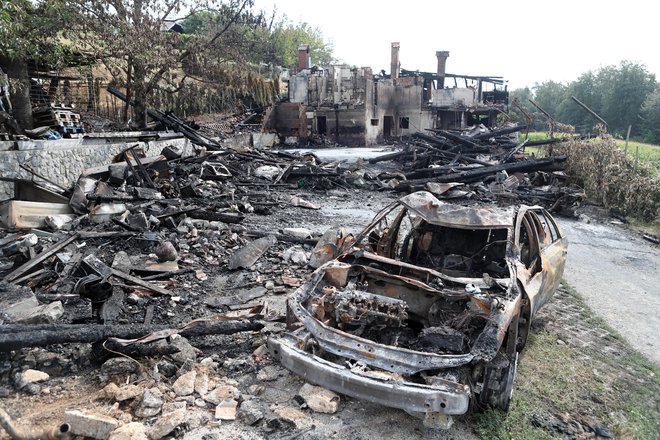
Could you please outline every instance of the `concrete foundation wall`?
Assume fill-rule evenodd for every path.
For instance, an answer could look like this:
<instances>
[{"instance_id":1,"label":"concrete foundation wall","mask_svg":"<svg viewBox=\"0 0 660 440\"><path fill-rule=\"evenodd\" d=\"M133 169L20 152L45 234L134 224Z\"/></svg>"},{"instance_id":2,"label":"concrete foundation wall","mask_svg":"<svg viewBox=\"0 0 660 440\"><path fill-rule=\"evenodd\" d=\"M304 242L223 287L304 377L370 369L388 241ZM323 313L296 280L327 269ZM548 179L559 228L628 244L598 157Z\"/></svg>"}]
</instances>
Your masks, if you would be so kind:
<instances>
[{"instance_id":1,"label":"concrete foundation wall","mask_svg":"<svg viewBox=\"0 0 660 440\"><path fill-rule=\"evenodd\" d=\"M158 155L165 146L176 146L182 148L184 156L192 154L192 144L186 138L176 138L142 142L136 141L129 142L110 139L65 139L53 141L22 141L0 142L0 177L18 177L30 179L31 174L20 168L18 164L24 164L61 186L68 187L74 183L84 169L111 163L114 156L129 146L139 144L145 151L148 156ZM13 197L13 182L0 182L0 200L5 200ZM19 145L17 150L6 150L15 144Z\"/></svg>"}]
</instances>

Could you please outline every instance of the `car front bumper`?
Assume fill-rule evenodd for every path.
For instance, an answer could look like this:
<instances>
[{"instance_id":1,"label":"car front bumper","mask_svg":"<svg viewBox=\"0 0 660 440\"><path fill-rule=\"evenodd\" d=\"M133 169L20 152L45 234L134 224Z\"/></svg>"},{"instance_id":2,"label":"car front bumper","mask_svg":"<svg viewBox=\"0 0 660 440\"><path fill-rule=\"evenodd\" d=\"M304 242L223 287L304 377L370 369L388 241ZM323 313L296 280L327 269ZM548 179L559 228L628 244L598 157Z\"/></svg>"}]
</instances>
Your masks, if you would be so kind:
<instances>
[{"instance_id":1,"label":"car front bumper","mask_svg":"<svg viewBox=\"0 0 660 440\"><path fill-rule=\"evenodd\" d=\"M268 346L271 353L286 368L309 382L355 398L411 412L422 413L436 413L448 415L458 415L466 413L469 407L470 395L469 386L458 383L444 380L439 384L429 385L391 379L368 377L300 349L295 339L285 336L268 338Z\"/></svg>"}]
</instances>

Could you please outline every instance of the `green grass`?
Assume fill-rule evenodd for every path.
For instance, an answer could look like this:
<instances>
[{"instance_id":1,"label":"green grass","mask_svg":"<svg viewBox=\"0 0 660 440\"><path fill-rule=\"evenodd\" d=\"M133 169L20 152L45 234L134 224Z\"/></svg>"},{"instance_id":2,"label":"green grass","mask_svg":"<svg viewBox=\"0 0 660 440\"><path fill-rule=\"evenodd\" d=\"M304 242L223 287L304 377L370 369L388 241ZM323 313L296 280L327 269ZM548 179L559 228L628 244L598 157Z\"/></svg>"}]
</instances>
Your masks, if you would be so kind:
<instances>
[{"instance_id":1,"label":"green grass","mask_svg":"<svg viewBox=\"0 0 660 440\"><path fill-rule=\"evenodd\" d=\"M512 402L508 413L492 410L473 416L472 424L478 436L483 439L552 439L552 435L544 429L534 426L530 420L531 415L556 419L566 416L583 424L591 422L606 425L615 438L634 439L660 439L660 416L657 401L660 391L660 369L652 362L633 350L616 331L591 312L577 292L566 286L568 293L566 302L578 306L581 310L579 319L591 328L610 333L604 338L619 350L618 354L607 351L598 346L579 348L572 344L560 345L557 340L571 340L572 332L550 326L534 331L530 336L526 347L521 354Z\"/></svg>"},{"instance_id":2,"label":"green grass","mask_svg":"<svg viewBox=\"0 0 660 440\"><path fill-rule=\"evenodd\" d=\"M638 148L639 160L651 163L657 168L660 168L660 146L651 144L629 141L628 146L628 157L635 158ZM619 148L625 149L625 140L617 139L616 143Z\"/></svg>"}]
</instances>

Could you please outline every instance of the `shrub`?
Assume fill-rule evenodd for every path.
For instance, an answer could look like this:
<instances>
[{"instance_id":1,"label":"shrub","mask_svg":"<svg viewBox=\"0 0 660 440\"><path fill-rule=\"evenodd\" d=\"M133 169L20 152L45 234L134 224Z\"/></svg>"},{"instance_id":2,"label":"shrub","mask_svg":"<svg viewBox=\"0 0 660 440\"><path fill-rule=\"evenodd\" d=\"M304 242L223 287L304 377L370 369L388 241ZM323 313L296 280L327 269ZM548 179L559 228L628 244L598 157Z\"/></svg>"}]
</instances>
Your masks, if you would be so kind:
<instances>
[{"instance_id":1,"label":"shrub","mask_svg":"<svg viewBox=\"0 0 660 440\"><path fill-rule=\"evenodd\" d=\"M584 188L588 197L600 203L605 207L618 209L627 215L631 215L647 221L660 221L660 180L655 169L649 165L644 163L635 164L634 160L626 156L622 150L616 146L614 139L605 133L601 137L587 140L578 140L566 142L553 147L553 154L567 154L566 170L570 180Z\"/></svg>"}]
</instances>

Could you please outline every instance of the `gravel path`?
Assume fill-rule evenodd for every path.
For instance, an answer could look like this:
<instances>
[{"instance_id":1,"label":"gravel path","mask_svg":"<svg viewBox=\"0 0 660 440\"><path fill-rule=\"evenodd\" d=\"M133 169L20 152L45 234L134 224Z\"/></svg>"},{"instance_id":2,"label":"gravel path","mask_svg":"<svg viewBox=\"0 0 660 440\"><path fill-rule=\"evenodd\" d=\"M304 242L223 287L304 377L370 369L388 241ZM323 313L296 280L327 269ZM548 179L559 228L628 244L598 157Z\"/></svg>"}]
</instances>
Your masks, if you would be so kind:
<instances>
[{"instance_id":1,"label":"gravel path","mask_svg":"<svg viewBox=\"0 0 660 440\"><path fill-rule=\"evenodd\" d=\"M558 219L561 227L569 238L568 258L564 278L580 293L591 308L610 325L616 329L638 350L660 365L660 249L622 228L607 224L589 224L567 219Z\"/></svg>"}]
</instances>

